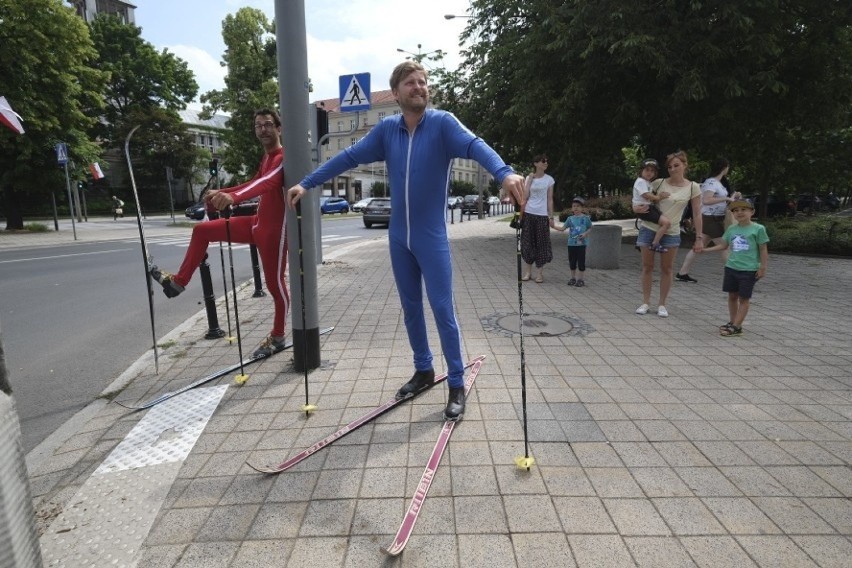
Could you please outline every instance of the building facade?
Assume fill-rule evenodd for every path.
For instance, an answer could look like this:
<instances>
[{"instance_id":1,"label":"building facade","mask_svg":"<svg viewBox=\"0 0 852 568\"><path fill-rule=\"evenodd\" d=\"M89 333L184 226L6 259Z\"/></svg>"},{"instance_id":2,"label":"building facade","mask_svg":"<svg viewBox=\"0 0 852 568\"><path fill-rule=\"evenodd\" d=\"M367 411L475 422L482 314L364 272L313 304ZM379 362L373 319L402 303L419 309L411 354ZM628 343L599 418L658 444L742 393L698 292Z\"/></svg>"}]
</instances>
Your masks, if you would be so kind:
<instances>
[{"instance_id":1,"label":"building facade","mask_svg":"<svg viewBox=\"0 0 852 568\"><path fill-rule=\"evenodd\" d=\"M69 3L74 6L78 15L88 23L92 21L96 15L102 13L116 15L122 22L135 24L135 5L119 0L69 0Z\"/></svg>"}]
</instances>

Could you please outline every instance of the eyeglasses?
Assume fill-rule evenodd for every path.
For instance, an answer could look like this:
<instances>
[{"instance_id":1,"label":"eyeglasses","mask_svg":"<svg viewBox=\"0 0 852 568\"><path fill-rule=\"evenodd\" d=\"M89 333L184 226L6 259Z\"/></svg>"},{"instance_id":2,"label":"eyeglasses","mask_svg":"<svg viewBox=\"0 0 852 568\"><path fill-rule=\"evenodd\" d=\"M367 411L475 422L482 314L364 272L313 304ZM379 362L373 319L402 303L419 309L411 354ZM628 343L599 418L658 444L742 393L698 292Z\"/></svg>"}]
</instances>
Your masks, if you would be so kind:
<instances>
[{"instance_id":1,"label":"eyeglasses","mask_svg":"<svg viewBox=\"0 0 852 568\"><path fill-rule=\"evenodd\" d=\"M263 123L258 123L254 124L255 131L269 130L273 130L277 127L273 121L267 121Z\"/></svg>"}]
</instances>

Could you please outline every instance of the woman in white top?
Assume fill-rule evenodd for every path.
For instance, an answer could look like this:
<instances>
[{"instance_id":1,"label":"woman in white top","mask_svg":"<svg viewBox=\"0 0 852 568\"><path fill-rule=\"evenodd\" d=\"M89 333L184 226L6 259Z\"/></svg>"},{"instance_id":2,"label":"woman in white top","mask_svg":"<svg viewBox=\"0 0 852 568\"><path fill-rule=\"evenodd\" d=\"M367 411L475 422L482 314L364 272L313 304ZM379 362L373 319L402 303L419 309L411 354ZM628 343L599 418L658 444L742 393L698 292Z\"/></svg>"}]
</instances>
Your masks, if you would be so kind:
<instances>
[{"instance_id":1,"label":"woman in white top","mask_svg":"<svg viewBox=\"0 0 852 568\"><path fill-rule=\"evenodd\" d=\"M534 163L535 171L526 178L525 186L526 194L526 205L524 211L522 225L521 253L525 266L521 280L530 280L533 263L538 269L535 280L539 283L543 282L543 266L552 261L553 256L550 235L550 227L554 225L552 220L553 210L553 190L555 182L553 178L545 173L548 166L548 158L542 154L534 157Z\"/></svg>"},{"instance_id":2,"label":"woman in white top","mask_svg":"<svg viewBox=\"0 0 852 568\"><path fill-rule=\"evenodd\" d=\"M673 264L680 242L680 224L686 205L690 202L694 211L698 211L701 205L700 187L684 177L689 163L686 155L682 150L668 155L665 162L669 177L654 184L653 188L660 196L665 191L669 196L659 202L660 212L670 220L672 226L659 243L668 250L660 255L659 302L657 312L660 317L668 317L669 313L665 305L673 280ZM644 220L640 227L636 245L641 248L642 262L641 282L643 298L643 303L635 310L638 315L648 314L649 308L655 260L655 251L649 247L658 228L657 224ZM694 220L697 234L702 232L702 221L699 215ZM697 252L703 251L703 242L697 238L693 250Z\"/></svg>"},{"instance_id":3,"label":"woman in white top","mask_svg":"<svg viewBox=\"0 0 852 568\"><path fill-rule=\"evenodd\" d=\"M724 158L717 158L711 165L710 175L701 185L702 208L701 212L703 231L699 234L705 248L711 243L720 245L725 228L725 216L728 203L741 197L737 191L731 197L722 181L729 172L730 168L729 162ZM696 257L695 252L689 251L686 256L682 265L675 277L678 281L696 283L696 279L689 276L689 271ZM727 262L728 250L722 251L722 261L723 265Z\"/></svg>"}]
</instances>

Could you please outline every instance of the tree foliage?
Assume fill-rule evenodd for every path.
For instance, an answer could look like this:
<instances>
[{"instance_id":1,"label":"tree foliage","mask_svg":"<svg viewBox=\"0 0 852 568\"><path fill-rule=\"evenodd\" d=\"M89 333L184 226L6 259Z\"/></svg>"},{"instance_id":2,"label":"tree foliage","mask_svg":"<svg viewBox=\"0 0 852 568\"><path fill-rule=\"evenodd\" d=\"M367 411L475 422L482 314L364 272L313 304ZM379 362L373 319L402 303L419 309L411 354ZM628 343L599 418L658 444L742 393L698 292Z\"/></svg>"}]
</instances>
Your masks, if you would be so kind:
<instances>
[{"instance_id":1,"label":"tree foliage","mask_svg":"<svg viewBox=\"0 0 852 568\"><path fill-rule=\"evenodd\" d=\"M52 190L62 191L65 187L64 175L57 165L54 145L60 141L68 143L69 157L78 169L71 175L81 175L82 169L99 155L99 148L89 140L87 132L93 125L103 102L100 95L106 75L97 69L97 53L94 49L85 23L58 0L0 0L0 88L16 112L22 116L25 134L19 135L0 127L0 188L3 192L7 229L23 229L23 209L31 202L44 201Z\"/></svg>"},{"instance_id":2,"label":"tree foliage","mask_svg":"<svg viewBox=\"0 0 852 568\"><path fill-rule=\"evenodd\" d=\"M274 26L260 9L244 7L232 15L228 15L222 23L222 35L226 47L222 64L229 69L225 81L225 89L211 91L202 95L200 100L205 104L204 113L208 116L217 111L228 112L231 116L228 124L229 128L222 136L227 145L222 157L223 168L230 172L243 172L244 176L252 176L258 159L259 146L253 130L255 110L263 108L278 109L277 65L275 31Z\"/></svg>"},{"instance_id":3,"label":"tree foliage","mask_svg":"<svg viewBox=\"0 0 852 568\"><path fill-rule=\"evenodd\" d=\"M472 18L461 39L468 42L460 69L441 77L436 98L515 163L526 163L534 153L547 152L562 199L576 193L589 193L600 184L605 188L621 187L634 172L624 172L622 149L637 143L649 155L659 159L678 148L695 151L707 160L722 154L743 172L743 190L791 190L837 182L852 163L848 135L852 71L852 3L842 0L690 0L472 0Z\"/></svg>"}]
</instances>

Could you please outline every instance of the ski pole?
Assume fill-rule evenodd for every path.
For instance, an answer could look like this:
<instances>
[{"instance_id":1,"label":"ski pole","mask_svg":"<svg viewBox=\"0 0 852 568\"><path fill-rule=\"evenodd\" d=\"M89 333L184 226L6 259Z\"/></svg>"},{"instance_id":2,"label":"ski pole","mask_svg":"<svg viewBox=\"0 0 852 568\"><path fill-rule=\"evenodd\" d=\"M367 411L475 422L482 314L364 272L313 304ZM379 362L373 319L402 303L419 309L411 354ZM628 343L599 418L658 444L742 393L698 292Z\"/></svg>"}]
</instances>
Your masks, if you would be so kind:
<instances>
[{"instance_id":1,"label":"ski pole","mask_svg":"<svg viewBox=\"0 0 852 568\"><path fill-rule=\"evenodd\" d=\"M230 217L233 209L229 206L221 211L225 219L227 243L228 244L229 262L232 288L234 291L234 315L240 365L240 374L235 377L235 382L239 385L245 384L249 377L245 373L244 369L242 345L239 319L233 258L232 243L230 228Z\"/></svg>"},{"instance_id":2,"label":"ski pole","mask_svg":"<svg viewBox=\"0 0 852 568\"><path fill-rule=\"evenodd\" d=\"M303 244L302 229L301 202L296 202L297 227L299 251L298 257L299 261L300 292L301 314L302 321L303 345L304 383L305 381L305 404L302 409L308 417L318 406L310 404L309 397L308 362L307 346L306 317L304 282Z\"/></svg>"},{"instance_id":3,"label":"ski pole","mask_svg":"<svg viewBox=\"0 0 852 568\"><path fill-rule=\"evenodd\" d=\"M219 244L221 266L225 296L226 317L228 330L228 334L226 340L231 344L233 343L235 338L232 336L232 332L230 314L230 310L228 296L228 288L225 267L224 249L221 240ZM226 219L226 227L228 222Z\"/></svg>"},{"instance_id":4,"label":"ski pole","mask_svg":"<svg viewBox=\"0 0 852 568\"><path fill-rule=\"evenodd\" d=\"M524 324L523 318L522 269L521 221L523 217L523 212L520 207L516 205L516 211L513 220L516 231L517 269L518 288L519 314L520 354L520 365L522 396L522 406L524 441L524 455L516 457L514 461L519 469L525 469L529 471L535 460L529 454L526 387L525 369L524 332L523 328Z\"/></svg>"}]
</instances>

